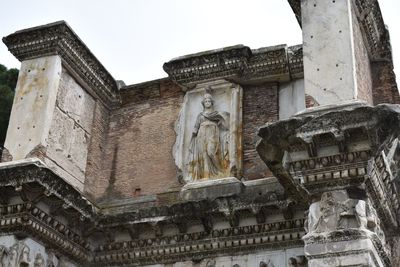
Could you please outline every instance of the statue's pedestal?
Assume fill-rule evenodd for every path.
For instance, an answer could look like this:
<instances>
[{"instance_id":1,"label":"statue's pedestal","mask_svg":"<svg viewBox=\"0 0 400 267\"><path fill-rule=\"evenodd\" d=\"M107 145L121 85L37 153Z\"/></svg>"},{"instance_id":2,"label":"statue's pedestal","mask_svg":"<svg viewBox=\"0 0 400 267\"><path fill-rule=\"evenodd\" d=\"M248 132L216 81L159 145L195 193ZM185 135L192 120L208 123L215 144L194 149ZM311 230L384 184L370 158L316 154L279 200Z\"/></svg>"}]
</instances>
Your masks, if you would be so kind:
<instances>
[{"instance_id":1,"label":"statue's pedestal","mask_svg":"<svg viewBox=\"0 0 400 267\"><path fill-rule=\"evenodd\" d=\"M243 185L241 181L234 177L229 177L225 178L209 180L201 180L188 183L182 187L180 195L183 200L190 201L194 201L206 199L215 199L219 197L223 197L235 195L241 193L243 188Z\"/></svg>"}]
</instances>

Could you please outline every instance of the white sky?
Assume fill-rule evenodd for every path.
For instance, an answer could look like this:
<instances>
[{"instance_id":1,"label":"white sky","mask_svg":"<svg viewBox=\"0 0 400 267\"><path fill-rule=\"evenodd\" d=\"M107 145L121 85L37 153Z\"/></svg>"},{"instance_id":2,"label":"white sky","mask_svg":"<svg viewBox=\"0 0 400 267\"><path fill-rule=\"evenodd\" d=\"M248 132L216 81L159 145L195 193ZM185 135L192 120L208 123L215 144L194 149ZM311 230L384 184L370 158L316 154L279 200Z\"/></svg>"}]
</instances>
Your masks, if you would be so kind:
<instances>
[{"instance_id":1,"label":"white sky","mask_svg":"<svg viewBox=\"0 0 400 267\"><path fill-rule=\"evenodd\" d=\"M127 85L164 77L166 73L162 70L163 63L173 58L187 54L239 44L246 45L253 49L261 47L282 44L294 45L301 43L301 30L289 5L286 0L120 0L63 0L36 0L32 1L12 0L2 4L0 35L2 37L22 29L41 25L64 19L73 29L108 70L116 80L124 80ZM400 71L400 0L379 0L385 22L390 28L395 68ZM6 46L1 42L0 49L0 63L9 68L20 68L20 64L7 50Z\"/></svg>"}]
</instances>

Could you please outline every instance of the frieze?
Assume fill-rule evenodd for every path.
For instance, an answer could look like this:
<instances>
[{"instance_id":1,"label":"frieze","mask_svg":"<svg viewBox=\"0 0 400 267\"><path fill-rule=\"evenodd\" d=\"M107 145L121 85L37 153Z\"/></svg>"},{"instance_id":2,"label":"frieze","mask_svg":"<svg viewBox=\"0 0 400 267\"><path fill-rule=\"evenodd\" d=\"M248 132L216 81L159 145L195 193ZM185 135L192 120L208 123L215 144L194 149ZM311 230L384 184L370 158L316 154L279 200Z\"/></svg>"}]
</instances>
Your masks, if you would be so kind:
<instances>
[{"instance_id":1,"label":"frieze","mask_svg":"<svg viewBox=\"0 0 400 267\"><path fill-rule=\"evenodd\" d=\"M390 230L394 227L398 227L399 216L400 212L400 206L398 198L398 194L397 189L392 181L390 181L388 173L382 157L377 157L369 161L368 170L368 178L365 183L366 185L367 191L370 195L376 209L385 224Z\"/></svg>"},{"instance_id":2,"label":"frieze","mask_svg":"<svg viewBox=\"0 0 400 267\"><path fill-rule=\"evenodd\" d=\"M276 80L282 79L282 80L286 80L290 79L289 74L289 69L287 57L287 47L284 45L278 46L263 48L255 50L252 50L252 55L249 60L248 64L240 78L244 80L255 80L259 79ZM284 78L280 76L288 76Z\"/></svg>"},{"instance_id":3,"label":"frieze","mask_svg":"<svg viewBox=\"0 0 400 267\"><path fill-rule=\"evenodd\" d=\"M58 249L62 253L64 253L81 262L85 262L91 259L89 244L81 236L65 225L43 211L29 203L22 203L24 204L10 205L0 207L0 213L1 217L0 222L0 228L2 233L18 233L33 234L46 242L48 242Z\"/></svg>"},{"instance_id":4,"label":"frieze","mask_svg":"<svg viewBox=\"0 0 400 267\"><path fill-rule=\"evenodd\" d=\"M63 59L63 64L67 66L84 81L89 85L91 92L95 94L109 106L117 105L118 101L118 90L116 82L111 75L74 32L64 20L57 22L16 32L3 38L3 41L7 46L10 52L20 61L41 57L52 55L58 55Z\"/></svg>"},{"instance_id":5,"label":"frieze","mask_svg":"<svg viewBox=\"0 0 400 267\"><path fill-rule=\"evenodd\" d=\"M299 79L304 77L303 56L303 49L302 45L294 45L296 46L292 46L288 47L288 55L289 69L290 75L292 79Z\"/></svg>"},{"instance_id":6,"label":"frieze","mask_svg":"<svg viewBox=\"0 0 400 267\"><path fill-rule=\"evenodd\" d=\"M236 46L228 47L221 49L203 52L198 54L190 55L171 60L163 65L164 70L169 74L171 78L179 84L190 84L194 82L211 79L216 76L223 78L229 77L236 74L244 69L251 54L250 48L242 45L238 45Z\"/></svg>"},{"instance_id":7,"label":"frieze","mask_svg":"<svg viewBox=\"0 0 400 267\"><path fill-rule=\"evenodd\" d=\"M170 262L186 259L193 259L201 255L222 255L232 247L242 251L244 246L250 251L255 249L274 248L278 244L285 247L296 246L301 246L301 237L304 233L302 219L243 227L239 227L239 218L258 217L266 212L270 214L282 214L293 205L293 200L286 198L282 186L273 186L266 192L255 195L252 190L246 191L239 197L218 198L212 201L184 202L169 206L158 206L143 208L139 208L132 212L124 213L115 216L103 214L81 196L77 197L73 188L67 185L52 172L34 162L17 165L13 165L0 170L0 186L7 189L8 198L19 194L24 199L34 201L15 205L5 205L0 208L1 217L0 224L1 232L25 236L34 236L40 241L53 248L61 255L65 255L78 262L88 264L93 261L89 246L89 241L93 233L102 233L107 242L112 242L115 238L112 232L113 227L127 227L131 224L131 230L137 231L142 226L150 226L155 233L156 238L141 240L133 233L132 240L129 244L136 253L138 248L144 248L146 255L134 259L132 265L150 264L152 258L146 257L150 253L146 251L155 246L163 246L168 247L168 254L159 255L161 261ZM81 216L81 220L77 219L67 225L55 219L53 215L62 214L53 209L70 209ZM187 227L185 223L188 218L194 218L203 225L205 230L199 233L187 233ZM171 237L162 237L162 231L157 230L165 223L176 225L181 234ZM215 216L230 223L232 228L220 230L213 230L213 223L211 217ZM200 249L211 239L224 239L223 243L218 243L218 249ZM50 208L46 213L35 205L38 195L43 194L42 200ZM125 245L110 245L114 253L119 255L125 253ZM190 251L181 252L182 243L191 242ZM110 254L106 250L95 253L99 255ZM260 218L259 223L266 222ZM39 265L42 259L38 258ZM175 244L180 244L177 249ZM228 239L233 238L232 243Z\"/></svg>"},{"instance_id":8,"label":"frieze","mask_svg":"<svg viewBox=\"0 0 400 267\"><path fill-rule=\"evenodd\" d=\"M211 232L199 232L156 238L128 241L130 242L115 242L99 247L94 258L94 263L101 262L107 266L117 266L120 264L131 264L133 267L141 264L150 264L154 262L161 262L165 263L195 259L196 257L203 258L209 257L215 255L227 255L236 249L241 252L246 251L254 251L254 249L273 248L280 246L288 247L302 245L301 237L305 234L303 228L304 220L302 219L291 220L272 223L215 230Z\"/></svg>"},{"instance_id":9,"label":"frieze","mask_svg":"<svg viewBox=\"0 0 400 267\"><path fill-rule=\"evenodd\" d=\"M387 60L392 61L392 53L391 49L389 33L384 22L380 9L379 4L377 0L356 0L355 3L356 11L356 15L359 21L363 35L366 46L371 57L372 61Z\"/></svg>"},{"instance_id":10,"label":"frieze","mask_svg":"<svg viewBox=\"0 0 400 267\"><path fill-rule=\"evenodd\" d=\"M329 187L330 188L340 187L348 185L355 185L360 184L365 181L364 177L367 173L368 160L370 159L370 150L361 151L338 154L324 157L312 158L304 160L290 162L289 166L291 175L296 179L301 181L309 191L315 193Z\"/></svg>"}]
</instances>

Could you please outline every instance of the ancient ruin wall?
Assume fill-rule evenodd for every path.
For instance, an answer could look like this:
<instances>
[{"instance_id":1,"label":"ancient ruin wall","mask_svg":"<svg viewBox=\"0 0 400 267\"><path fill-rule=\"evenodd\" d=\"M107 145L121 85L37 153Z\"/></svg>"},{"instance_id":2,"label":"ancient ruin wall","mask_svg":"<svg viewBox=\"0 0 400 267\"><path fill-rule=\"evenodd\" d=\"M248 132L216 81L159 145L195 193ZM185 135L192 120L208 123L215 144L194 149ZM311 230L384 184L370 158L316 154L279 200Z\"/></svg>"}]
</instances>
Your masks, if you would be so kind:
<instances>
[{"instance_id":1,"label":"ancient ruin wall","mask_svg":"<svg viewBox=\"0 0 400 267\"><path fill-rule=\"evenodd\" d=\"M362 35L361 31L360 26L354 12L352 12L353 27L354 49L355 64L357 87L357 95L358 93L357 99L363 100L372 105L373 104L372 91L371 67L368 54ZM352 5L352 9L354 8Z\"/></svg>"},{"instance_id":2,"label":"ancient ruin wall","mask_svg":"<svg viewBox=\"0 0 400 267\"><path fill-rule=\"evenodd\" d=\"M267 84L255 86L245 86L243 92L243 170L245 179L250 180L268 177L272 175L265 164L260 158L255 149L255 145L259 138L257 135L258 128L268 122L273 122L278 120L279 110L278 105L279 101L278 90L278 83L267 83Z\"/></svg>"},{"instance_id":3,"label":"ancient ruin wall","mask_svg":"<svg viewBox=\"0 0 400 267\"><path fill-rule=\"evenodd\" d=\"M101 189L97 189L105 184L108 184L108 177L102 175L103 171L104 161L104 154L106 147L107 138L109 126L109 120L110 112L100 101L96 101L94 111L93 118L91 135L89 144L88 149L88 153L86 167L86 176L84 188L85 194L91 198L94 198L96 194Z\"/></svg>"},{"instance_id":4,"label":"ancient ruin wall","mask_svg":"<svg viewBox=\"0 0 400 267\"><path fill-rule=\"evenodd\" d=\"M104 134L107 129L107 111L100 106L96 106L90 148L87 165L86 192L94 198L101 199L135 197L160 194L171 191L178 191L183 184L179 184L177 169L174 162L172 150L176 139L176 134L174 129L183 101L184 91L169 80L162 80L148 83L144 85L127 86L121 90L122 107L110 112L107 138ZM243 176L247 181L271 176L270 172L255 151L255 144L258 140L257 130L260 125L278 120L278 83L267 83L259 86L244 86L243 91L243 165Z\"/></svg>"},{"instance_id":5,"label":"ancient ruin wall","mask_svg":"<svg viewBox=\"0 0 400 267\"><path fill-rule=\"evenodd\" d=\"M400 100L399 93L397 86L393 69L393 65L389 62L383 61L373 62L372 67L373 89L373 101L375 106L382 103L387 103L400 104Z\"/></svg>"},{"instance_id":6,"label":"ancient ruin wall","mask_svg":"<svg viewBox=\"0 0 400 267\"><path fill-rule=\"evenodd\" d=\"M66 70L63 69L53 117L49 133L45 160L48 165L64 177L68 177L69 182L74 186L82 190L85 178L86 165L88 149L88 145L91 134L94 106L95 108L95 101L75 80Z\"/></svg>"},{"instance_id":7,"label":"ancient ruin wall","mask_svg":"<svg viewBox=\"0 0 400 267\"><path fill-rule=\"evenodd\" d=\"M179 185L176 173L176 169L172 155L172 148L175 141L174 125L180 111L183 95L180 88L168 81L164 81L159 84L145 88L129 88L121 90L122 107L111 112L108 139L104 156L102 161L104 177L96 181L97 187L94 193L96 197L115 197L120 198L155 194L167 191ZM93 180L97 176L87 177Z\"/></svg>"}]
</instances>

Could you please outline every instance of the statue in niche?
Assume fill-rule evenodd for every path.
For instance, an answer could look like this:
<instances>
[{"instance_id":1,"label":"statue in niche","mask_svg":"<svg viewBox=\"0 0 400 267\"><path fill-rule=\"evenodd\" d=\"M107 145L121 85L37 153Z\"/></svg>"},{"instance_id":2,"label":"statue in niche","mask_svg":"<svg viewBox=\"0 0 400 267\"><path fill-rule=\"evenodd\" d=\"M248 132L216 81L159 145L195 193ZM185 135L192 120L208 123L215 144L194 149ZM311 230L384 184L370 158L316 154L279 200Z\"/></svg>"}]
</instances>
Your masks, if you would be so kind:
<instances>
[{"instance_id":1,"label":"statue in niche","mask_svg":"<svg viewBox=\"0 0 400 267\"><path fill-rule=\"evenodd\" d=\"M224 176L224 172L229 166L229 119L230 114L227 112L219 112L214 110L214 100L210 93L206 93L203 97L202 101L203 111L197 117L189 147L189 156L188 171L193 180L216 178L222 177Z\"/></svg>"}]
</instances>

